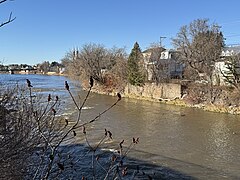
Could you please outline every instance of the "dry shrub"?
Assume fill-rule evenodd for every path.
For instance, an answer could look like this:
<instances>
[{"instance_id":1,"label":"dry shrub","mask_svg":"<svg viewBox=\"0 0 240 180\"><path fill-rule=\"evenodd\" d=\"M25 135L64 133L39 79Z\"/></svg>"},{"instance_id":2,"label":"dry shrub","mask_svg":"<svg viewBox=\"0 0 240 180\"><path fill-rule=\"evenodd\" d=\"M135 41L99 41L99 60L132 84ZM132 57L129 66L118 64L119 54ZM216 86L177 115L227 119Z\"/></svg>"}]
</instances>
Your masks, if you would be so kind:
<instances>
[{"instance_id":1,"label":"dry shrub","mask_svg":"<svg viewBox=\"0 0 240 180\"><path fill-rule=\"evenodd\" d=\"M198 80L199 79L199 75L198 74L194 69L189 66L186 66L184 69L183 76L185 79L194 80Z\"/></svg>"},{"instance_id":2,"label":"dry shrub","mask_svg":"<svg viewBox=\"0 0 240 180\"><path fill-rule=\"evenodd\" d=\"M200 84L192 83L187 86L185 90L187 95L184 99L187 103L194 104L199 104L203 103L207 101L208 87L207 89L206 85Z\"/></svg>"},{"instance_id":3,"label":"dry shrub","mask_svg":"<svg viewBox=\"0 0 240 180\"><path fill-rule=\"evenodd\" d=\"M0 138L0 173L0 179L24 179L28 163L29 163L29 158L38 144L39 137L34 126L31 109L30 105L24 95L24 90L17 88L10 88L6 90L0 90Z\"/></svg>"},{"instance_id":4,"label":"dry shrub","mask_svg":"<svg viewBox=\"0 0 240 180\"><path fill-rule=\"evenodd\" d=\"M228 88L228 92L227 90L226 94L228 98L227 99L228 101L227 102L229 106L239 106L240 104L240 94L238 89Z\"/></svg>"},{"instance_id":5,"label":"dry shrub","mask_svg":"<svg viewBox=\"0 0 240 180\"><path fill-rule=\"evenodd\" d=\"M232 87L216 86L211 86L207 84L195 83L190 83L186 85L185 86L184 93L188 95L184 97L185 101L190 104L211 104L223 106L239 106L240 104L240 94L238 90Z\"/></svg>"},{"instance_id":6,"label":"dry shrub","mask_svg":"<svg viewBox=\"0 0 240 180\"><path fill-rule=\"evenodd\" d=\"M109 73L107 74L105 74L104 79L104 85L106 89L113 90L120 89L124 87L125 83L123 82L122 81L120 78L113 74Z\"/></svg>"}]
</instances>

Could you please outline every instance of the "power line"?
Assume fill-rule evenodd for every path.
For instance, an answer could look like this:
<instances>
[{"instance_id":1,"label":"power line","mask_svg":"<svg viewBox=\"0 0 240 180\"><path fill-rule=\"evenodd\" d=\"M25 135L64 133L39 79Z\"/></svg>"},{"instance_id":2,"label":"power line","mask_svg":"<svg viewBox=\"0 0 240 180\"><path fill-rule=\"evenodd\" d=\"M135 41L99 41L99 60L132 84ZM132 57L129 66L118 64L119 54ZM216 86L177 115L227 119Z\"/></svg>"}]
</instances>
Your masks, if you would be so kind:
<instances>
[{"instance_id":1,"label":"power line","mask_svg":"<svg viewBox=\"0 0 240 180\"><path fill-rule=\"evenodd\" d=\"M232 21L221 23L219 24L226 26L224 25L228 25L240 23L240 20L234 20L236 21Z\"/></svg>"},{"instance_id":2,"label":"power line","mask_svg":"<svg viewBox=\"0 0 240 180\"><path fill-rule=\"evenodd\" d=\"M240 34L233 34L235 35L230 35L224 36L227 38L232 37L236 37L240 36Z\"/></svg>"}]
</instances>

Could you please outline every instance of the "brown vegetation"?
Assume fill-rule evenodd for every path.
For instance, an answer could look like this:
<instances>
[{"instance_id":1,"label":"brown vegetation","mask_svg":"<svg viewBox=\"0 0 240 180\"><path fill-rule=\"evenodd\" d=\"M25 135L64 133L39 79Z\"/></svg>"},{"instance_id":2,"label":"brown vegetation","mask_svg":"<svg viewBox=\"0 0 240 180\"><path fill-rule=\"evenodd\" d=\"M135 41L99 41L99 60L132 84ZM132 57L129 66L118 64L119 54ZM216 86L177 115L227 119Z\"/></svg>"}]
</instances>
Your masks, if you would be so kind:
<instances>
[{"instance_id":1,"label":"brown vegetation","mask_svg":"<svg viewBox=\"0 0 240 180\"><path fill-rule=\"evenodd\" d=\"M212 75L214 64L220 57L223 46L224 48L223 36L220 31L220 27L216 24L209 24L208 19L197 19L190 23L188 26L186 25L181 28L177 35L173 40L173 44L178 51L179 55L179 60L198 74L197 80L202 78L206 80L212 80ZM191 75L186 78L192 78Z\"/></svg>"},{"instance_id":2,"label":"brown vegetation","mask_svg":"<svg viewBox=\"0 0 240 180\"><path fill-rule=\"evenodd\" d=\"M72 52L68 52L66 56L62 59L62 63L66 66L66 72L71 78L80 80L83 82L91 76L95 80L97 84L104 85L111 85L113 89L118 83L120 85L124 83L126 78L126 54L125 50L121 48L117 48L107 49L103 45L95 44L87 44L82 46L81 50L75 50ZM108 82L112 80L112 83Z\"/></svg>"}]
</instances>

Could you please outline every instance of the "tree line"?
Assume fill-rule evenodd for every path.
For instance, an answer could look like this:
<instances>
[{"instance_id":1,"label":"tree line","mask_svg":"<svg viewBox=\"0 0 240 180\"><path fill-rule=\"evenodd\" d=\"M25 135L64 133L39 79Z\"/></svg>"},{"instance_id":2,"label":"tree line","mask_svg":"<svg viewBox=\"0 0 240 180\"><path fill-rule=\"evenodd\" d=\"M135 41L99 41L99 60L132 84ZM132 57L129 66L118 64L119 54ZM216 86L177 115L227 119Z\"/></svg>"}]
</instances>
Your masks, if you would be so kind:
<instances>
[{"instance_id":1,"label":"tree line","mask_svg":"<svg viewBox=\"0 0 240 180\"><path fill-rule=\"evenodd\" d=\"M111 74L114 79L118 78L121 81L126 81L133 85L142 85L147 81L146 77L147 73L144 64L144 60L141 49L137 41L128 56L124 48L118 48L106 49L103 45L95 44L85 44L79 49L73 52L68 52L62 61L62 62L67 68L67 73L71 75L82 77L87 76L91 76L98 82L102 84L107 83L106 74ZM214 67L214 63L221 59L221 53L225 44L224 43L224 38L219 26L216 24L210 24L209 19L196 19L188 25L181 27L176 37L171 39L176 51L175 60L184 65L184 79L199 80L204 76L205 80L211 81ZM153 68L154 74L154 81L159 83L163 78L165 69L156 63ZM157 50L155 58L158 59L164 48L158 45L154 47L148 47Z\"/></svg>"},{"instance_id":2,"label":"tree line","mask_svg":"<svg viewBox=\"0 0 240 180\"><path fill-rule=\"evenodd\" d=\"M171 40L174 47L173 61L182 66L182 74L176 79L169 74L169 64L172 61L165 61L160 59L162 51L166 50L157 43L150 45L148 49L152 52L148 64L146 64L146 59L143 55L145 51L142 52L140 45L136 41L129 55L124 48L115 47L107 49L104 45L91 43L83 45L81 48L68 52L62 60L62 64L65 66L67 75L81 81L83 85L89 77L93 77L97 84L103 85L109 89L123 89L127 83L137 86L143 86L146 82L157 83L170 83L168 82L181 83L183 86L183 94L188 94L188 98L195 103L207 102L210 103L239 104L236 100L238 96L236 92L240 91L240 66L239 55L235 54L226 57L222 55L225 45L225 39L220 26L216 23L212 23L207 19L198 19L191 22L187 25L182 26L176 36ZM216 63L224 62L223 67L217 75ZM149 71L151 71L152 77L150 81L148 80ZM224 87L220 84L221 79L225 82ZM229 94L235 94L231 98Z\"/></svg>"}]
</instances>

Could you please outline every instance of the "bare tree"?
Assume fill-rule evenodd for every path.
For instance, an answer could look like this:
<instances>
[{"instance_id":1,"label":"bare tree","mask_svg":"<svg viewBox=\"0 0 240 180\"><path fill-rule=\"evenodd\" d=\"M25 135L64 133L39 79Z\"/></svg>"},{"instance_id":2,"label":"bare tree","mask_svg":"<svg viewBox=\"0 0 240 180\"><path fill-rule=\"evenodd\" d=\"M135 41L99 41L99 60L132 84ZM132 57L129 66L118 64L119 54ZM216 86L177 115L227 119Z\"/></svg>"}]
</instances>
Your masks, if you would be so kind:
<instances>
[{"instance_id":1,"label":"bare tree","mask_svg":"<svg viewBox=\"0 0 240 180\"><path fill-rule=\"evenodd\" d=\"M125 48L121 48L113 47L113 48L109 50L110 61L112 62L110 67L109 70L109 74L114 77L114 80L116 84L120 85L124 85L127 81L126 76L127 78L127 54Z\"/></svg>"},{"instance_id":2,"label":"bare tree","mask_svg":"<svg viewBox=\"0 0 240 180\"><path fill-rule=\"evenodd\" d=\"M9 15L9 16L7 20L2 22L0 25L1 28L3 26L10 23L16 19L16 17L12 17L12 11ZM4 3L5 2L9 0L0 0L0 4Z\"/></svg>"},{"instance_id":3,"label":"bare tree","mask_svg":"<svg viewBox=\"0 0 240 180\"><path fill-rule=\"evenodd\" d=\"M78 77L83 81L89 78L90 76L100 84L104 84L106 79L106 74L119 77L119 79L124 79L125 73L126 75L125 68L126 56L127 56L124 48L117 48L115 47L111 49L106 49L103 45L95 44L84 44L80 50L75 50L71 52L67 53L64 59L62 59L62 63L65 64L67 72L70 76L75 78Z\"/></svg>"},{"instance_id":4,"label":"bare tree","mask_svg":"<svg viewBox=\"0 0 240 180\"><path fill-rule=\"evenodd\" d=\"M78 79L79 81L79 78L82 74L83 73L82 68L83 68L81 63L78 62L76 58L78 56L75 56L75 52L78 52L74 50L73 51L71 50L67 52L65 56L61 59L61 63L65 68L65 73L70 77L73 79Z\"/></svg>"},{"instance_id":5,"label":"bare tree","mask_svg":"<svg viewBox=\"0 0 240 180\"><path fill-rule=\"evenodd\" d=\"M170 63L172 62L167 59L163 59L161 60L156 62L156 64L154 64L154 76L153 76L155 80L156 83L170 82L168 81L171 79L170 72Z\"/></svg>"},{"instance_id":6,"label":"bare tree","mask_svg":"<svg viewBox=\"0 0 240 180\"><path fill-rule=\"evenodd\" d=\"M87 44L83 46L81 51L78 57L77 56L77 60L79 60L82 65L83 69L85 72L87 76L92 76L96 81L100 83L104 83L103 71L109 66L110 66L109 62L107 62L107 52L105 47L101 45L93 44Z\"/></svg>"},{"instance_id":7,"label":"bare tree","mask_svg":"<svg viewBox=\"0 0 240 180\"><path fill-rule=\"evenodd\" d=\"M211 82L212 76L212 72L214 67L214 63L219 59L224 44L223 40L224 40L222 33L220 31L220 27L216 24L209 24L209 19L198 19L191 22L187 27L186 25L181 28L176 37L176 38L172 39L173 44L179 53L179 60L187 66L190 66L192 70L198 73L198 80L201 76L206 80L210 80Z\"/></svg>"},{"instance_id":8,"label":"bare tree","mask_svg":"<svg viewBox=\"0 0 240 180\"><path fill-rule=\"evenodd\" d=\"M39 69L42 73L46 73L49 72L50 68L50 62L48 61L44 61L44 62L38 65Z\"/></svg>"}]
</instances>

